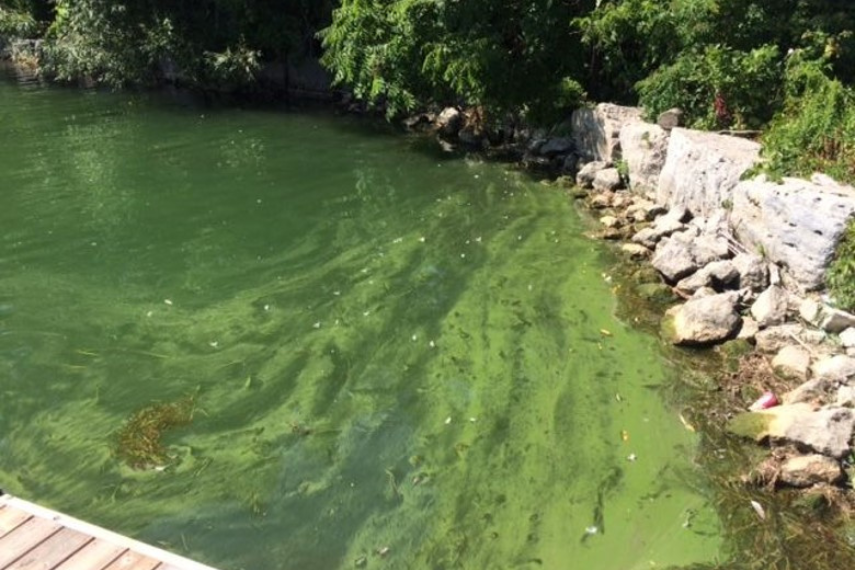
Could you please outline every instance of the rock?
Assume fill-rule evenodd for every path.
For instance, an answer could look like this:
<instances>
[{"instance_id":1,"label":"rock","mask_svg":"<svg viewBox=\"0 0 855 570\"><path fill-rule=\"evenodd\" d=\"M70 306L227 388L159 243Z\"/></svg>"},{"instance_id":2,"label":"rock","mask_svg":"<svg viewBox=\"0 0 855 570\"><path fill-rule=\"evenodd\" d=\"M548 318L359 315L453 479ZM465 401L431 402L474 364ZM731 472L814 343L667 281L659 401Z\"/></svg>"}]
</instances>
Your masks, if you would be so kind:
<instances>
[{"instance_id":1,"label":"rock","mask_svg":"<svg viewBox=\"0 0 855 570\"><path fill-rule=\"evenodd\" d=\"M839 334L839 336L841 343L844 348L851 348L855 347L855 328L851 327L845 330Z\"/></svg>"},{"instance_id":2,"label":"rock","mask_svg":"<svg viewBox=\"0 0 855 570\"><path fill-rule=\"evenodd\" d=\"M625 190L619 190L615 192L613 200L613 207L619 209L624 209L629 206L633 203L633 197L631 193Z\"/></svg>"},{"instance_id":3,"label":"rock","mask_svg":"<svg viewBox=\"0 0 855 570\"><path fill-rule=\"evenodd\" d=\"M668 133L657 125L641 122L630 122L623 127L620 132L620 144L622 157L628 169L629 187L633 192L645 196L654 197L658 186L659 177L666 158L668 143Z\"/></svg>"},{"instance_id":4,"label":"rock","mask_svg":"<svg viewBox=\"0 0 855 570\"><path fill-rule=\"evenodd\" d=\"M699 299L716 295L718 293L710 287L702 287L695 291L691 298L692 299Z\"/></svg>"},{"instance_id":5,"label":"rock","mask_svg":"<svg viewBox=\"0 0 855 570\"><path fill-rule=\"evenodd\" d=\"M771 364L776 373L785 378L792 378L804 381L807 377L810 370L811 355L807 350L800 346L791 345L781 348L773 359Z\"/></svg>"},{"instance_id":6,"label":"rock","mask_svg":"<svg viewBox=\"0 0 855 570\"><path fill-rule=\"evenodd\" d=\"M405 128L409 130L423 130L435 124L436 116L431 113L419 113L417 114L406 118L401 122Z\"/></svg>"},{"instance_id":7,"label":"rock","mask_svg":"<svg viewBox=\"0 0 855 570\"><path fill-rule=\"evenodd\" d=\"M799 403L779 406L760 411L743 413L733 417L727 428L735 434L753 438L757 441L762 441L768 438L775 442L787 442L829 456L839 458L850 452L849 442L855 423L855 415L852 410L845 408L825 408L815 412L809 404Z\"/></svg>"},{"instance_id":8,"label":"rock","mask_svg":"<svg viewBox=\"0 0 855 570\"><path fill-rule=\"evenodd\" d=\"M439 132L443 137L450 138L455 138L463 125L463 115L459 110L453 107L447 107L436 117L436 124Z\"/></svg>"},{"instance_id":9,"label":"rock","mask_svg":"<svg viewBox=\"0 0 855 570\"><path fill-rule=\"evenodd\" d=\"M666 160L660 175L656 202L669 206L684 206L695 216L709 216L720 208L730 205L733 201L732 192L743 174L758 161L760 144L749 140L680 128L675 128L671 131Z\"/></svg>"},{"instance_id":10,"label":"rock","mask_svg":"<svg viewBox=\"0 0 855 570\"><path fill-rule=\"evenodd\" d=\"M728 241L719 235L702 234L692 241L692 253L696 263L700 266L706 265L715 261L727 258L730 254Z\"/></svg>"},{"instance_id":11,"label":"rock","mask_svg":"<svg viewBox=\"0 0 855 570\"><path fill-rule=\"evenodd\" d=\"M605 192L603 193L594 195L590 198L589 202L589 206L593 209L603 209L611 207L612 203L613 194L610 192Z\"/></svg>"},{"instance_id":12,"label":"rock","mask_svg":"<svg viewBox=\"0 0 855 570\"><path fill-rule=\"evenodd\" d=\"M487 140L485 133L482 130L470 125L466 125L459 130L457 135L460 143L469 147L478 148L482 148Z\"/></svg>"},{"instance_id":13,"label":"rock","mask_svg":"<svg viewBox=\"0 0 855 570\"><path fill-rule=\"evenodd\" d=\"M604 227L611 228L619 228L622 224L618 218L614 216L602 216L599 221Z\"/></svg>"},{"instance_id":14,"label":"rock","mask_svg":"<svg viewBox=\"0 0 855 570\"><path fill-rule=\"evenodd\" d=\"M639 108L621 106L605 103L601 103L593 109L579 109L573 112L571 119L571 127L572 137L578 153L586 160L610 161L616 161L621 158L619 135L625 124L641 121L642 112Z\"/></svg>"},{"instance_id":15,"label":"rock","mask_svg":"<svg viewBox=\"0 0 855 570\"><path fill-rule=\"evenodd\" d=\"M819 185L800 179L784 178L782 183L767 181L763 176L755 179L741 182L733 189L733 207L731 219L737 237L745 246L762 252L768 260L783 267L794 285L803 291L817 290L823 286L826 269L845 230L847 223L855 213L855 191L852 187Z\"/></svg>"},{"instance_id":16,"label":"rock","mask_svg":"<svg viewBox=\"0 0 855 570\"><path fill-rule=\"evenodd\" d=\"M830 357L824 358L813 364L812 371L813 377L832 382L845 383L851 379L855 378L855 358L845 355L836 355Z\"/></svg>"},{"instance_id":17,"label":"rock","mask_svg":"<svg viewBox=\"0 0 855 570\"><path fill-rule=\"evenodd\" d=\"M561 171L563 174L575 177L578 172L578 156L574 154L568 154L563 160L561 168Z\"/></svg>"},{"instance_id":18,"label":"rock","mask_svg":"<svg viewBox=\"0 0 855 570\"><path fill-rule=\"evenodd\" d=\"M597 172L592 183L592 186L595 191L614 191L623 187L623 182L617 168L607 168Z\"/></svg>"},{"instance_id":19,"label":"rock","mask_svg":"<svg viewBox=\"0 0 855 570\"><path fill-rule=\"evenodd\" d=\"M657 124L664 130L669 131L677 127L683 126L683 116L684 114L682 110L678 108L672 108L661 113L657 119Z\"/></svg>"},{"instance_id":20,"label":"rock","mask_svg":"<svg viewBox=\"0 0 855 570\"><path fill-rule=\"evenodd\" d=\"M814 379L805 382L783 395L782 400L783 404L792 404L812 402L822 399L826 396L828 385L824 380Z\"/></svg>"},{"instance_id":21,"label":"rock","mask_svg":"<svg viewBox=\"0 0 855 570\"><path fill-rule=\"evenodd\" d=\"M730 288L738 283L739 275L731 260L722 260L713 262L705 266L692 275L678 282L676 287L684 292L691 293L703 287L710 287L715 290L720 291Z\"/></svg>"},{"instance_id":22,"label":"rock","mask_svg":"<svg viewBox=\"0 0 855 570\"><path fill-rule=\"evenodd\" d=\"M637 286L637 292L639 296L651 302L658 303L667 303L673 301L675 297L673 292L670 287L662 283L645 283Z\"/></svg>"},{"instance_id":23,"label":"rock","mask_svg":"<svg viewBox=\"0 0 855 570\"><path fill-rule=\"evenodd\" d=\"M800 324L791 323L769 327L759 332L756 337L757 349L762 352L773 353L778 351L785 346L793 344L794 341L804 343L810 345L819 345L824 339L823 333L816 331L810 331Z\"/></svg>"},{"instance_id":24,"label":"rock","mask_svg":"<svg viewBox=\"0 0 855 570\"><path fill-rule=\"evenodd\" d=\"M554 157L558 155L566 154L574 150L574 145L571 138L563 137L549 138L540 148L538 152L543 155L550 157Z\"/></svg>"},{"instance_id":25,"label":"rock","mask_svg":"<svg viewBox=\"0 0 855 570\"><path fill-rule=\"evenodd\" d=\"M740 317L736 311L736 306L738 302L738 294L731 292L689 300L684 304L668 310L663 321L663 330L667 339L674 344L681 345L705 345L720 342L734 337L738 331L741 321Z\"/></svg>"},{"instance_id":26,"label":"rock","mask_svg":"<svg viewBox=\"0 0 855 570\"><path fill-rule=\"evenodd\" d=\"M839 462L829 457L817 454L793 457L782 463L779 479L783 483L795 487L807 487L821 483L834 484L841 480L843 473Z\"/></svg>"},{"instance_id":27,"label":"rock","mask_svg":"<svg viewBox=\"0 0 855 570\"><path fill-rule=\"evenodd\" d=\"M641 199L637 199L632 205L627 208L626 212L626 216L634 221L639 222L650 221L667 212L667 210L663 207L647 200Z\"/></svg>"},{"instance_id":28,"label":"rock","mask_svg":"<svg viewBox=\"0 0 855 570\"><path fill-rule=\"evenodd\" d=\"M832 334L836 334L855 326L855 315L844 311L825 306L820 313L819 327L825 331Z\"/></svg>"},{"instance_id":29,"label":"rock","mask_svg":"<svg viewBox=\"0 0 855 570\"><path fill-rule=\"evenodd\" d=\"M642 245L633 243L625 243L621 245L621 250L625 253L629 255L633 259L644 259L648 257L652 254L652 251Z\"/></svg>"},{"instance_id":30,"label":"rock","mask_svg":"<svg viewBox=\"0 0 855 570\"><path fill-rule=\"evenodd\" d=\"M755 292L759 292L766 289L769 284L769 273L767 263L759 256L748 253L739 253L733 259L734 265L739 273L739 286Z\"/></svg>"},{"instance_id":31,"label":"rock","mask_svg":"<svg viewBox=\"0 0 855 570\"><path fill-rule=\"evenodd\" d=\"M594 180L598 172L609 167L609 163L598 161L593 161L585 164L578 172L576 178L576 183L583 188L591 188Z\"/></svg>"},{"instance_id":32,"label":"rock","mask_svg":"<svg viewBox=\"0 0 855 570\"><path fill-rule=\"evenodd\" d=\"M771 286L760 294L757 299L751 307L750 311L752 315L757 321L759 326L762 328L783 323L786 318L788 307L789 296L784 288L777 286Z\"/></svg>"},{"instance_id":33,"label":"rock","mask_svg":"<svg viewBox=\"0 0 855 570\"><path fill-rule=\"evenodd\" d=\"M837 391L835 403L836 406L852 408L855 407L855 386L844 385L839 387Z\"/></svg>"},{"instance_id":34,"label":"rock","mask_svg":"<svg viewBox=\"0 0 855 570\"><path fill-rule=\"evenodd\" d=\"M756 336L760 329L756 321L750 317L743 317L742 321L742 326L737 336L737 340L746 340L754 343Z\"/></svg>"},{"instance_id":35,"label":"rock","mask_svg":"<svg viewBox=\"0 0 855 570\"><path fill-rule=\"evenodd\" d=\"M673 237L664 239L657 248L653 256L652 265L665 276L668 281L675 282L693 273L698 269L698 265L691 251L690 246L686 241Z\"/></svg>"},{"instance_id":36,"label":"rock","mask_svg":"<svg viewBox=\"0 0 855 570\"><path fill-rule=\"evenodd\" d=\"M818 301L809 298L802 301L799 306L799 316L805 321L813 325L818 325L822 306Z\"/></svg>"}]
</instances>

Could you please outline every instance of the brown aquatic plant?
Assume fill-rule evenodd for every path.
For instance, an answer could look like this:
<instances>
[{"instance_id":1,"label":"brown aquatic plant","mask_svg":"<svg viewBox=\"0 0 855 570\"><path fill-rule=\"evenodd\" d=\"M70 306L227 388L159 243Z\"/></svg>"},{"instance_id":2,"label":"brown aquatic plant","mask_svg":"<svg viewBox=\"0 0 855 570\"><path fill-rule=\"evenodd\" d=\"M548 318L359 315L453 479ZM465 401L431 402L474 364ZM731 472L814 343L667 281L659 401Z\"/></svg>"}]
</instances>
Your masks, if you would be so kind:
<instances>
[{"instance_id":1,"label":"brown aquatic plant","mask_svg":"<svg viewBox=\"0 0 855 570\"><path fill-rule=\"evenodd\" d=\"M148 406L136 412L117 433L115 444L115 454L133 468L142 469L166 464L170 459L162 442L165 431L189 424L192 420L196 402L192 396L178 401L169 403L159 403Z\"/></svg>"}]
</instances>

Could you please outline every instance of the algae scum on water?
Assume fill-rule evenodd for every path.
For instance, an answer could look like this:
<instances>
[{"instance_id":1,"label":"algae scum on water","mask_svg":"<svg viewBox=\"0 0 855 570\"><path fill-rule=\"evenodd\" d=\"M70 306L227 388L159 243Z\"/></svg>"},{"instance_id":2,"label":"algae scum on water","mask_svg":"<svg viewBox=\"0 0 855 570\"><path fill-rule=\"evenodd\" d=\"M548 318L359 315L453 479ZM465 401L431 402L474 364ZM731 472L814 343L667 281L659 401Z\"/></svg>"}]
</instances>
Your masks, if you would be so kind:
<instances>
[{"instance_id":1,"label":"algae scum on water","mask_svg":"<svg viewBox=\"0 0 855 570\"><path fill-rule=\"evenodd\" d=\"M583 229L566 196L501 168L433 153L410 140L319 116L239 111L202 111L116 96L0 86L0 122L10 134L0 140L0 162L5 179L0 204L3 313L0 322L0 480L6 490L224 568L527 568L644 569L714 562L720 550L719 523L694 462L696 438L662 402L671 372L663 366L656 342L614 318L614 300L599 247L582 237Z\"/></svg>"}]
</instances>

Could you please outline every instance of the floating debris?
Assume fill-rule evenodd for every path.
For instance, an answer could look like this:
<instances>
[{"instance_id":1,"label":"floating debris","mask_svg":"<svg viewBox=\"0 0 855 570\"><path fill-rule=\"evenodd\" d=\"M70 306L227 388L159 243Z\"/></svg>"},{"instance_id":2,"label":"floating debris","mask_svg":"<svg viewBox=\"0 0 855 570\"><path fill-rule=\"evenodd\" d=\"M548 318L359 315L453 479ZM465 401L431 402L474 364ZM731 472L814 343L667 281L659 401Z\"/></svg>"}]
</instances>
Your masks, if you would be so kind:
<instances>
[{"instance_id":1,"label":"floating debris","mask_svg":"<svg viewBox=\"0 0 855 570\"><path fill-rule=\"evenodd\" d=\"M163 303L169 306L172 306L173 304L172 300L168 299L165 299Z\"/></svg>"},{"instance_id":2,"label":"floating debris","mask_svg":"<svg viewBox=\"0 0 855 570\"><path fill-rule=\"evenodd\" d=\"M599 531L598 527L596 526L589 526L585 528L585 535L588 536L596 535Z\"/></svg>"},{"instance_id":3,"label":"floating debris","mask_svg":"<svg viewBox=\"0 0 855 570\"><path fill-rule=\"evenodd\" d=\"M621 438L623 442L625 442L629 441L630 438L629 433L627 430L621 430Z\"/></svg>"},{"instance_id":4,"label":"floating debris","mask_svg":"<svg viewBox=\"0 0 855 570\"><path fill-rule=\"evenodd\" d=\"M375 552L378 556L383 557L387 556L390 552L390 547L386 546L385 546L376 550Z\"/></svg>"},{"instance_id":5,"label":"floating debris","mask_svg":"<svg viewBox=\"0 0 855 570\"><path fill-rule=\"evenodd\" d=\"M750 503L753 509L759 518L764 521L766 520L766 515L765 510L761 504L755 500L751 500Z\"/></svg>"},{"instance_id":6,"label":"floating debris","mask_svg":"<svg viewBox=\"0 0 855 570\"><path fill-rule=\"evenodd\" d=\"M321 321L314 323L313 328L318 329L321 327Z\"/></svg>"},{"instance_id":7,"label":"floating debris","mask_svg":"<svg viewBox=\"0 0 855 570\"><path fill-rule=\"evenodd\" d=\"M636 454L635 453L631 453L631 454L627 456L627 460L631 462L635 462L637 459L638 458Z\"/></svg>"},{"instance_id":8,"label":"floating debris","mask_svg":"<svg viewBox=\"0 0 855 570\"><path fill-rule=\"evenodd\" d=\"M115 454L133 468L142 469L152 466L162 466L168 464L169 458L161 442L164 432L170 429L189 424L192 420L195 403L191 396L177 402L156 404L142 409L134 414L119 431L116 437Z\"/></svg>"},{"instance_id":9,"label":"floating debris","mask_svg":"<svg viewBox=\"0 0 855 570\"><path fill-rule=\"evenodd\" d=\"M430 348L434 348L436 347L436 343L432 340L430 341L429 342L429 346Z\"/></svg>"},{"instance_id":10,"label":"floating debris","mask_svg":"<svg viewBox=\"0 0 855 570\"><path fill-rule=\"evenodd\" d=\"M686 420L682 413L678 416L683 425L688 431L695 432L696 428L690 423Z\"/></svg>"},{"instance_id":11,"label":"floating debris","mask_svg":"<svg viewBox=\"0 0 855 570\"><path fill-rule=\"evenodd\" d=\"M613 333L606 329L600 329L600 331L599 331L602 336L609 337L613 336Z\"/></svg>"},{"instance_id":12,"label":"floating debris","mask_svg":"<svg viewBox=\"0 0 855 570\"><path fill-rule=\"evenodd\" d=\"M452 420L452 417L450 416L448 416L445 421L444 424L447 425L451 424Z\"/></svg>"},{"instance_id":13,"label":"floating debris","mask_svg":"<svg viewBox=\"0 0 855 570\"><path fill-rule=\"evenodd\" d=\"M749 407L749 411L758 411L768 409L779 405L780 403L775 394L768 390Z\"/></svg>"}]
</instances>

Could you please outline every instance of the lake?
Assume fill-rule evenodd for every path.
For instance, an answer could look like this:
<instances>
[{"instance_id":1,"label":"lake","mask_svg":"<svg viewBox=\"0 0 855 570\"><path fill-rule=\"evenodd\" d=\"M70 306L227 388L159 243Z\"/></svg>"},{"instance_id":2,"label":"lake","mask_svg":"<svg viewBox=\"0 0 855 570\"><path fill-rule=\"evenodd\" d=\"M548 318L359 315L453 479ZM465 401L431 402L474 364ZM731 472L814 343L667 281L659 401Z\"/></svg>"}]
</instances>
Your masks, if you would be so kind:
<instances>
[{"instance_id":1,"label":"lake","mask_svg":"<svg viewBox=\"0 0 855 570\"><path fill-rule=\"evenodd\" d=\"M697 435L685 428L667 394L677 373L666 364L658 340L617 319L609 252L584 236L585 225L567 195L506 167L441 152L421 137L405 136L365 120L309 111L210 109L159 96L55 89L5 81L0 90L0 488L226 570L385 568L631 570L715 563L722 549L720 522L696 459ZM140 421L179 407L189 416L144 433ZM136 437L152 452L141 459L123 448Z\"/></svg>"}]
</instances>

